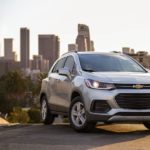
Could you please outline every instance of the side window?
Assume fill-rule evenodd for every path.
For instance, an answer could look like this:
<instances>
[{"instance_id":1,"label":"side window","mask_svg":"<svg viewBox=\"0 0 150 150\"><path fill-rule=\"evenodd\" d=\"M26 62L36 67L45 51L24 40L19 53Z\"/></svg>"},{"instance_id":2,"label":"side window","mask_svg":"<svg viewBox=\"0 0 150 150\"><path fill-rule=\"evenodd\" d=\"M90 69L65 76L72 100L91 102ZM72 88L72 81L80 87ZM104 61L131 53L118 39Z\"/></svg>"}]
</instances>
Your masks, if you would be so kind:
<instances>
[{"instance_id":1,"label":"side window","mask_svg":"<svg viewBox=\"0 0 150 150\"><path fill-rule=\"evenodd\" d=\"M64 64L66 60L66 56L65 58L60 59L55 65L52 71L54 74L54 72L58 72L59 69L64 67Z\"/></svg>"},{"instance_id":2,"label":"side window","mask_svg":"<svg viewBox=\"0 0 150 150\"><path fill-rule=\"evenodd\" d=\"M68 56L66 62L65 61L65 66L63 66L69 68L70 72L73 72L73 70L75 66L74 58L72 56Z\"/></svg>"}]
</instances>

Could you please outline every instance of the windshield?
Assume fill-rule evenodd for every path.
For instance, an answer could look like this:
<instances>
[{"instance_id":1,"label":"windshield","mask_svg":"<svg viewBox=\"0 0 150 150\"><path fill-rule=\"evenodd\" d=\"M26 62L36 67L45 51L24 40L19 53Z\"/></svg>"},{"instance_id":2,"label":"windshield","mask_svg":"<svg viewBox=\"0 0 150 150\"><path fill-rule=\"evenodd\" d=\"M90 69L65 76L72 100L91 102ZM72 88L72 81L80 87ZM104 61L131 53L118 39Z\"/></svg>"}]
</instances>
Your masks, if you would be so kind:
<instances>
[{"instance_id":1,"label":"windshield","mask_svg":"<svg viewBox=\"0 0 150 150\"><path fill-rule=\"evenodd\" d=\"M147 72L144 69L133 60L130 58L126 56L120 55L96 54L79 54L79 58L82 69L82 70L92 72Z\"/></svg>"}]
</instances>

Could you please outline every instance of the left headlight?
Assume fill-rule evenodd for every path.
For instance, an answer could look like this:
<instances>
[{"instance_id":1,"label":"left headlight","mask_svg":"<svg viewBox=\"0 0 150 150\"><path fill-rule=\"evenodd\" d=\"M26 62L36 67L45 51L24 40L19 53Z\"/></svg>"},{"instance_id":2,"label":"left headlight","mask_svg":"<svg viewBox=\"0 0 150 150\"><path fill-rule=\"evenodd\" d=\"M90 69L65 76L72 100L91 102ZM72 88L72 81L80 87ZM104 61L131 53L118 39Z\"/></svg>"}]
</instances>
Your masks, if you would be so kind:
<instances>
[{"instance_id":1,"label":"left headlight","mask_svg":"<svg viewBox=\"0 0 150 150\"><path fill-rule=\"evenodd\" d=\"M85 79L85 83L87 87L95 89L103 89L110 90L115 89L115 88L114 84L110 83L105 83L93 80L89 79Z\"/></svg>"}]
</instances>

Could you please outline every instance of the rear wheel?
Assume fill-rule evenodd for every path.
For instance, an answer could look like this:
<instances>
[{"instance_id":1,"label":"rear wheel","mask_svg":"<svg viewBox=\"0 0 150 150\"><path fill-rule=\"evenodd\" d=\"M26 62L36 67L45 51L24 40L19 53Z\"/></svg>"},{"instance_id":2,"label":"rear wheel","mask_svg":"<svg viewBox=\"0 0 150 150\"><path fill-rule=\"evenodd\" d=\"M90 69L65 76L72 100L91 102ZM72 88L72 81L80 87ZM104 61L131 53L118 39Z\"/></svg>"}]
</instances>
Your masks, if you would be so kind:
<instances>
[{"instance_id":1,"label":"rear wheel","mask_svg":"<svg viewBox=\"0 0 150 150\"><path fill-rule=\"evenodd\" d=\"M87 117L86 112L83 101L82 101L81 97L77 96L79 97L77 97L73 99L70 107L69 116L70 123L73 129L77 130L75 131L83 132L87 132L93 129L94 128L96 123L90 122L87 121Z\"/></svg>"},{"instance_id":2,"label":"rear wheel","mask_svg":"<svg viewBox=\"0 0 150 150\"><path fill-rule=\"evenodd\" d=\"M143 123L146 128L150 130L150 122L145 122Z\"/></svg>"},{"instance_id":3,"label":"rear wheel","mask_svg":"<svg viewBox=\"0 0 150 150\"><path fill-rule=\"evenodd\" d=\"M49 125L47 124L52 124L54 121L55 117L54 116L50 111L50 109L48 105L46 96L43 96L41 100L41 117L44 124Z\"/></svg>"}]
</instances>

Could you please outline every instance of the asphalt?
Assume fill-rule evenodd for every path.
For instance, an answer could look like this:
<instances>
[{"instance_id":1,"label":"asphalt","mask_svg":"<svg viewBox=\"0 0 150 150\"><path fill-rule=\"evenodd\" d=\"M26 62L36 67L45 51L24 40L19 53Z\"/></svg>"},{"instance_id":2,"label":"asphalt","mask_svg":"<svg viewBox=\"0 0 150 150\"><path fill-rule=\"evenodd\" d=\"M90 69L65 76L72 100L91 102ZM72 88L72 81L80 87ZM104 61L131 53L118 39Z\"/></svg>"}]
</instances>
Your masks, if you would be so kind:
<instances>
[{"instance_id":1,"label":"asphalt","mask_svg":"<svg viewBox=\"0 0 150 150\"><path fill-rule=\"evenodd\" d=\"M146 129L143 125L133 125L135 124L129 125L130 124L105 125L97 126L97 128L90 133L78 133L73 130L68 124L58 124L45 126L41 124L39 125L24 125L2 126L0 128L0 150L100 150L150 150L150 131Z\"/></svg>"}]
</instances>

